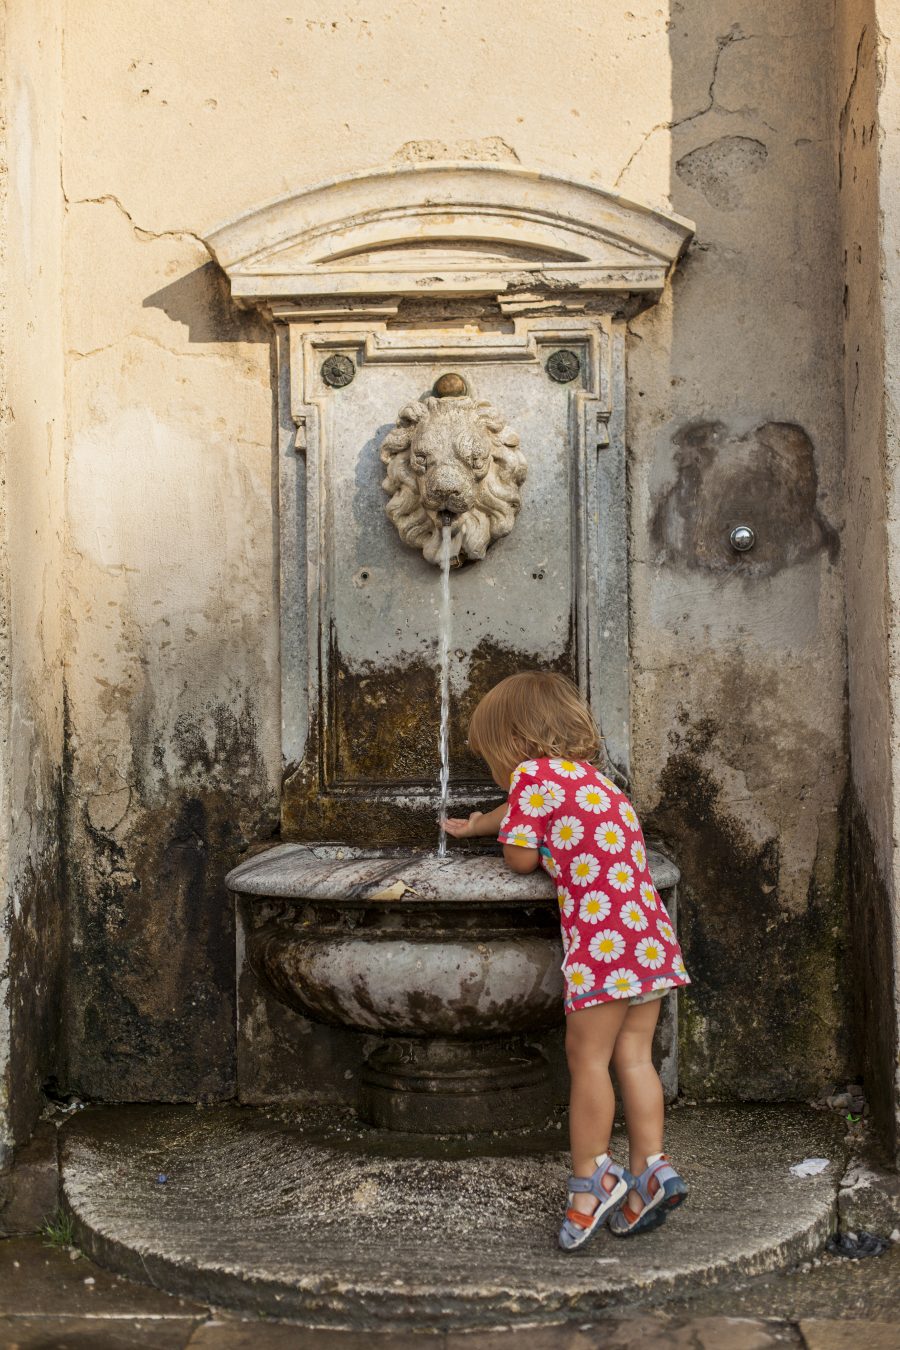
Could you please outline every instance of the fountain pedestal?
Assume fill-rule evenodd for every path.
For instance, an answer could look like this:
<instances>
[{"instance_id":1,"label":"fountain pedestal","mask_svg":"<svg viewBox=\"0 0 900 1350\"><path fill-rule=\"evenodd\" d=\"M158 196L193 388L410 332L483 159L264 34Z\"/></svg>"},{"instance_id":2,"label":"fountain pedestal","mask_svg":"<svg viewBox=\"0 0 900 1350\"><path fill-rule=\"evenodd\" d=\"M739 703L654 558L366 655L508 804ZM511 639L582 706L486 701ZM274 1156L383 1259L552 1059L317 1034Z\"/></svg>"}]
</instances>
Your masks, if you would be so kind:
<instances>
[{"instance_id":1,"label":"fountain pedestal","mask_svg":"<svg viewBox=\"0 0 900 1350\"><path fill-rule=\"evenodd\" d=\"M511 872L499 857L456 851L442 860L435 853L363 850L333 845L287 844L255 856L230 873L226 883L244 908L245 958L270 996L307 1018L380 1038L362 1066L357 1110L366 1123L416 1133L463 1133L534 1127L553 1107L547 1059L531 1041L563 1021L562 955L554 883L541 871L522 877ZM678 870L660 855L650 855L651 871L672 914ZM663 1067L674 1058L674 999L663 1015Z\"/></svg>"},{"instance_id":2,"label":"fountain pedestal","mask_svg":"<svg viewBox=\"0 0 900 1350\"><path fill-rule=\"evenodd\" d=\"M357 1111L362 1120L377 1127L412 1133L483 1133L543 1126L554 1106L545 1055L518 1036L482 1041L439 1039L393 1039L371 1053L363 1068Z\"/></svg>"}]
</instances>

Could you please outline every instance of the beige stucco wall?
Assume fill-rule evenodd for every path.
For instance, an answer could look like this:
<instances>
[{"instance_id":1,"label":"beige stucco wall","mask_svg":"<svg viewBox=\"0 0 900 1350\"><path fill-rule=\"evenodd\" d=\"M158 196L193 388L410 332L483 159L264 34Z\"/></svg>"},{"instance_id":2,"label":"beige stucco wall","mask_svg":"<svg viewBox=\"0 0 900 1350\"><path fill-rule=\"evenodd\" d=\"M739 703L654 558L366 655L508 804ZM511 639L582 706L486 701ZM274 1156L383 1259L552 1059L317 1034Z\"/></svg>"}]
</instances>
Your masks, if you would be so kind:
<instances>
[{"instance_id":1,"label":"beige stucco wall","mask_svg":"<svg viewBox=\"0 0 900 1350\"><path fill-rule=\"evenodd\" d=\"M61 121L61 30L58 6L51 0L2 6L3 159L0 288L2 387L0 407L0 885L0 1151L29 1132L39 1105L40 1086L53 1067L63 935L63 915L60 888L60 782L63 740L63 680L61 624L61 571L65 429L61 332L62 206L59 190L59 144Z\"/></svg>"},{"instance_id":2,"label":"beige stucco wall","mask_svg":"<svg viewBox=\"0 0 900 1350\"><path fill-rule=\"evenodd\" d=\"M231 926L219 878L245 844L270 834L277 816L279 728L272 488L272 367L267 331L235 311L198 237L216 223L324 178L415 156L500 156L605 185L696 219L698 239L669 296L631 324L630 371L635 760L637 803L685 868L681 922L698 978L688 1007L685 1076L690 1091L803 1095L840 1070L837 957L843 871L840 805L845 773L843 606L834 528L840 525L840 410L837 265L830 10L813 0L593 6L461 0L453 5L340 3L327 15L304 0L135 9L82 0L66 12L62 143L68 443L66 589L71 760L67 792L74 924L69 1039L71 1078L84 1091L120 1096L230 1092ZM704 555L735 511L752 512L762 548L739 575L729 554ZM689 456L706 465L693 510Z\"/></svg>"}]
</instances>

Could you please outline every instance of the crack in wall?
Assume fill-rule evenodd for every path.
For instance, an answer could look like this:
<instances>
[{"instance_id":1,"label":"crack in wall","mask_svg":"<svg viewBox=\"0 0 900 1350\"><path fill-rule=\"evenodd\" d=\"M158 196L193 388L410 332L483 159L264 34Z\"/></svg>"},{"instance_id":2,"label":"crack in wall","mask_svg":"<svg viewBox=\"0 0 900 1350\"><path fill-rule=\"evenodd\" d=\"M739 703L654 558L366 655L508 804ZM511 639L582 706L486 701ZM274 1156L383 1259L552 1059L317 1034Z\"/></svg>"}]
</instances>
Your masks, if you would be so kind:
<instances>
[{"instance_id":1,"label":"crack in wall","mask_svg":"<svg viewBox=\"0 0 900 1350\"><path fill-rule=\"evenodd\" d=\"M715 88L719 73L719 66L723 53L735 43L752 40L756 35L743 33L738 25L734 25L727 34L716 36L716 51L705 106L682 117L661 121L642 134L639 144L629 157L614 181L613 187L617 189L634 161L654 134L659 131L672 131L706 115L717 106ZM729 115L740 115L740 110L724 108L720 106L719 110ZM771 131L777 130L762 118L757 119Z\"/></svg>"},{"instance_id":2,"label":"crack in wall","mask_svg":"<svg viewBox=\"0 0 900 1350\"><path fill-rule=\"evenodd\" d=\"M113 204L132 226L137 236L145 240L154 240L166 238L189 238L200 244L207 255L215 261L214 256L203 238L194 231L182 228L159 231L152 231L140 225L116 195L111 193L105 193L100 196L76 199L69 199L65 189L61 165L60 168L60 188L66 209L83 204Z\"/></svg>"},{"instance_id":3,"label":"crack in wall","mask_svg":"<svg viewBox=\"0 0 900 1350\"><path fill-rule=\"evenodd\" d=\"M845 141L849 123L851 106L861 70L861 52L869 28L864 25L861 31L856 49L854 65L850 86L839 116L838 191L842 189L843 184L845 149Z\"/></svg>"},{"instance_id":4,"label":"crack in wall","mask_svg":"<svg viewBox=\"0 0 900 1350\"><path fill-rule=\"evenodd\" d=\"M214 361L229 364L229 358L216 351L191 351L184 348L172 348L148 334L133 332L129 332L109 343L83 351L76 348L67 348L66 357L77 359L85 359L113 349L130 340L144 342L157 348L172 356Z\"/></svg>"}]
</instances>

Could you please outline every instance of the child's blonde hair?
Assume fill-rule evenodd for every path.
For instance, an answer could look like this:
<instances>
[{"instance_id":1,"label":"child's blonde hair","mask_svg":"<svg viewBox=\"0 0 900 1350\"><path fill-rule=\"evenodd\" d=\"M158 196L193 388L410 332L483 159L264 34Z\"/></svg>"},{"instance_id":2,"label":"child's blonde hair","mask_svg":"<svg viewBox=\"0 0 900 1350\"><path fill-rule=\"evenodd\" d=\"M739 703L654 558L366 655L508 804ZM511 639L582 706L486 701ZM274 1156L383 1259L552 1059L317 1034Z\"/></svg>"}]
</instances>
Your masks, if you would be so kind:
<instances>
[{"instance_id":1,"label":"child's blonde hair","mask_svg":"<svg viewBox=\"0 0 900 1350\"><path fill-rule=\"evenodd\" d=\"M573 682L560 673L529 671L510 676L498 683L477 704L469 724L468 745L487 762L495 781L505 784L518 764L527 759L542 757L566 757L575 760L592 760L600 750L602 739L591 711Z\"/></svg>"}]
</instances>

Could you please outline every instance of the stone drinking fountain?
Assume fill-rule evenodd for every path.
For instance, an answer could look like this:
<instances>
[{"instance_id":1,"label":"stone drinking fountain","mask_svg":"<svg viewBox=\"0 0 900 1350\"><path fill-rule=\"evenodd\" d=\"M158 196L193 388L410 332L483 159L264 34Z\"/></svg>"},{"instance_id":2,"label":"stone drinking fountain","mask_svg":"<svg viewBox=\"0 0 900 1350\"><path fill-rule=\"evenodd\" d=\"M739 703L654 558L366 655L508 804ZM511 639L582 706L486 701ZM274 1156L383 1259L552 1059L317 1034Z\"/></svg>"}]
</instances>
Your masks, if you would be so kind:
<instances>
[{"instance_id":1,"label":"stone drinking fountain","mask_svg":"<svg viewBox=\"0 0 900 1350\"><path fill-rule=\"evenodd\" d=\"M357 1079L357 1111L371 1125L414 1132L449 1133L531 1125L553 1105L543 1038L562 1021L561 951L554 886L543 873L514 876L490 842L452 844L445 858L438 855L442 624L451 811L496 805L499 793L464 742L467 719L480 696L502 677L524 668L563 671L583 689L602 728L612 771L629 779L628 582L625 453L625 323L638 309L657 300L691 232L687 223L588 186L505 166L465 163L406 168L342 179L273 204L216 231L206 242L229 277L235 302L262 308L276 325L278 359L278 511L283 779L281 844L253 855L226 878L238 904L240 978L253 988L239 1031L239 1066L262 1052L249 1024L273 1004L287 1040L319 1024L358 1032L366 1055ZM661 1032L664 1076L674 1090L674 999L669 1000ZM678 869L651 853L653 876L671 912ZM290 1082L286 1071L283 1095L315 1096L315 1082Z\"/></svg>"}]
</instances>

